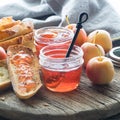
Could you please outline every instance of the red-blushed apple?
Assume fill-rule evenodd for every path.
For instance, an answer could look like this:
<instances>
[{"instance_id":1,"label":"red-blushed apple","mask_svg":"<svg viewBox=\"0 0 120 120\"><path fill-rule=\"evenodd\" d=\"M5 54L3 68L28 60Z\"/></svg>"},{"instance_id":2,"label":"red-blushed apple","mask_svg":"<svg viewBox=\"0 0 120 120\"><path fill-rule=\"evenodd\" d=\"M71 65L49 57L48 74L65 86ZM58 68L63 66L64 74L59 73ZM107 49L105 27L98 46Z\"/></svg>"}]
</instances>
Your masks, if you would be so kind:
<instances>
[{"instance_id":1,"label":"red-blushed apple","mask_svg":"<svg viewBox=\"0 0 120 120\"><path fill-rule=\"evenodd\" d=\"M0 47L0 60L5 59L7 58L7 54L3 47Z\"/></svg>"},{"instance_id":2,"label":"red-blushed apple","mask_svg":"<svg viewBox=\"0 0 120 120\"><path fill-rule=\"evenodd\" d=\"M89 60L89 61L86 66L86 73L88 77L92 82L92 83L101 85L106 84L107 84L112 81L113 77L115 72L114 73L114 68L113 64L110 59L104 56L99 56L95 57Z\"/></svg>"},{"instance_id":3,"label":"red-blushed apple","mask_svg":"<svg viewBox=\"0 0 120 120\"><path fill-rule=\"evenodd\" d=\"M87 41L93 43L98 44L102 46L105 52L106 53L110 52L108 51L112 49L112 41L110 35L110 33L105 30L96 30L92 32L88 35L88 37Z\"/></svg>"},{"instance_id":4,"label":"red-blushed apple","mask_svg":"<svg viewBox=\"0 0 120 120\"><path fill-rule=\"evenodd\" d=\"M84 53L83 57L84 59L84 66L85 68L87 64L90 59L92 58L100 55L103 56L105 55L104 49L99 45L93 44L94 43L85 42L81 47Z\"/></svg>"},{"instance_id":5,"label":"red-blushed apple","mask_svg":"<svg viewBox=\"0 0 120 120\"><path fill-rule=\"evenodd\" d=\"M81 45L87 41L87 35L86 31L82 28L81 28L77 37L76 42L75 40L75 45L81 46ZM76 24L67 24L69 25L65 26L65 28L72 30L75 34L76 30Z\"/></svg>"}]
</instances>

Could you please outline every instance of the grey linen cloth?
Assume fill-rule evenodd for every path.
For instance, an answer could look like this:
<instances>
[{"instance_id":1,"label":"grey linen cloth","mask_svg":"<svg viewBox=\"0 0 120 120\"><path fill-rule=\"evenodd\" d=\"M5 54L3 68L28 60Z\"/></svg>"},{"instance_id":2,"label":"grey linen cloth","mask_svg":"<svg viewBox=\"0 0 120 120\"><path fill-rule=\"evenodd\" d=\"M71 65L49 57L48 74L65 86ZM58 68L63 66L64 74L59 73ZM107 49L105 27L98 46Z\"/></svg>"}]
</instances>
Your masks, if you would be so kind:
<instances>
[{"instance_id":1,"label":"grey linen cloth","mask_svg":"<svg viewBox=\"0 0 120 120\"><path fill-rule=\"evenodd\" d=\"M104 29L110 32L112 38L119 37L120 35L120 17L113 9L107 1L109 0L10 0L5 3L7 4L0 3L0 18L7 16L13 16L13 18L17 20L18 19L25 21L29 21L27 20L33 21L35 28L36 29L46 26L63 26L67 25L66 21L65 20L65 15L69 15L68 16L70 20L70 23L77 23L79 15L83 12L87 12L89 16L89 18L87 22L83 24L83 28L86 30L87 34L88 34L94 30L99 29Z\"/></svg>"}]
</instances>

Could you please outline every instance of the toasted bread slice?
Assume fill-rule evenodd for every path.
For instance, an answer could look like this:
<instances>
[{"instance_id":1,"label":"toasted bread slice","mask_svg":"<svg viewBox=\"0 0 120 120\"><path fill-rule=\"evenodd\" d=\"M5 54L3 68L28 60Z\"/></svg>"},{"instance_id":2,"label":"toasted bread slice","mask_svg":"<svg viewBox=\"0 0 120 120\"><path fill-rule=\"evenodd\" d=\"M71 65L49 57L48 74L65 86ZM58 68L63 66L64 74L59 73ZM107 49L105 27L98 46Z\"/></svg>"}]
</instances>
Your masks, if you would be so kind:
<instances>
[{"instance_id":1,"label":"toasted bread slice","mask_svg":"<svg viewBox=\"0 0 120 120\"><path fill-rule=\"evenodd\" d=\"M33 52L36 52L36 50L34 42L34 36L33 38L34 35L32 31L31 33L30 33L23 35L22 45L23 45L31 49L32 49Z\"/></svg>"},{"instance_id":2,"label":"toasted bread slice","mask_svg":"<svg viewBox=\"0 0 120 120\"><path fill-rule=\"evenodd\" d=\"M24 35L33 31L33 24L30 22L24 22L20 21L19 23L13 26L6 29L0 30L0 41L4 41L15 37L17 36Z\"/></svg>"},{"instance_id":3,"label":"toasted bread slice","mask_svg":"<svg viewBox=\"0 0 120 120\"><path fill-rule=\"evenodd\" d=\"M4 90L8 88L11 84L9 77L7 66L7 63L5 58L4 60L0 60L0 90Z\"/></svg>"},{"instance_id":4,"label":"toasted bread slice","mask_svg":"<svg viewBox=\"0 0 120 120\"><path fill-rule=\"evenodd\" d=\"M7 58L8 69L9 71L10 79L12 83L13 88L17 96L21 99L27 99L33 96L40 88L42 86L40 78L39 69L39 65L37 56L35 55L31 49L26 47L22 45L13 45L9 47L8 46L7 53L8 57Z\"/></svg>"},{"instance_id":5,"label":"toasted bread slice","mask_svg":"<svg viewBox=\"0 0 120 120\"><path fill-rule=\"evenodd\" d=\"M5 25L14 21L12 17L13 16L7 16L9 17L4 17L0 19L0 27L3 25Z\"/></svg>"},{"instance_id":6,"label":"toasted bread slice","mask_svg":"<svg viewBox=\"0 0 120 120\"><path fill-rule=\"evenodd\" d=\"M14 19L10 16L8 17L4 17L0 19L0 31L3 30L7 29L8 28L13 27L15 25L20 24L20 20L14 21L16 20L12 20Z\"/></svg>"},{"instance_id":7,"label":"toasted bread slice","mask_svg":"<svg viewBox=\"0 0 120 120\"><path fill-rule=\"evenodd\" d=\"M12 24L10 24L15 22L15 20L13 20L12 16L8 16L10 17L4 17L0 19L0 30L6 29L7 28L12 27Z\"/></svg>"},{"instance_id":8,"label":"toasted bread slice","mask_svg":"<svg viewBox=\"0 0 120 120\"><path fill-rule=\"evenodd\" d=\"M33 32L30 32L30 33L23 35L22 35L12 38L11 39L0 42L0 46L2 46L6 51L8 47L12 45L21 44L28 47L34 51L37 50L35 48L33 36Z\"/></svg>"},{"instance_id":9,"label":"toasted bread slice","mask_svg":"<svg viewBox=\"0 0 120 120\"><path fill-rule=\"evenodd\" d=\"M23 35L19 36L18 36L14 38L8 40L2 41L0 42L0 46L4 48L6 51L8 47L12 45L21 44L22 44L23 36Z\"/></svg>"}]
</instances>

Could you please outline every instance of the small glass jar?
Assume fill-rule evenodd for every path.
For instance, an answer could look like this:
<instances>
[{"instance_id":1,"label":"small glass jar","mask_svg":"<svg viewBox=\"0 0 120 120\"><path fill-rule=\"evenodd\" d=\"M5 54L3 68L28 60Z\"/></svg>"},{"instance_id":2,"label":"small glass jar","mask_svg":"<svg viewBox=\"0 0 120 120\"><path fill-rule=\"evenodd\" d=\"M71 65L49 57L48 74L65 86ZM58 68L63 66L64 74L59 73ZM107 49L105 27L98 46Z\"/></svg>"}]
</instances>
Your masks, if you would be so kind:
<instances>
[{"instance_id":1,"label":"small glass jar","mask_svg":"<svg viewBox=\"0 0 120 120\"><path fill-rule=\"evenodd\" d=\"M83 57L83 53L82 49L78 46L74 46L70 55L70 57L65 58L68 49L69 47L69 45L65 44L63 45L51 45L44 47L41 49L39 57L40 57L39 62L41 66L41 68L42 78L45 86L50 90L56 92L66 92L71 91L75 89L76 89L79 84L81 75L83 62L84 62Z\"/></svg>"},{"instance_id":2,"label":"small glass jar","mask_svg":"<svg viewBox=\"0 0 120 120\"><path fill-rule=\"evenodd\" d=\"M39 29L35 31L34 36L34 43L36 47L36 53L38 57L41 49L41 48L47 45L52 44L60 44L62 43L67 44L71 43L72 40L74 35L73 31L69 30L68 29L63 27L52 26L50 27L44 27Z\"/></svg>"}]
</instances>

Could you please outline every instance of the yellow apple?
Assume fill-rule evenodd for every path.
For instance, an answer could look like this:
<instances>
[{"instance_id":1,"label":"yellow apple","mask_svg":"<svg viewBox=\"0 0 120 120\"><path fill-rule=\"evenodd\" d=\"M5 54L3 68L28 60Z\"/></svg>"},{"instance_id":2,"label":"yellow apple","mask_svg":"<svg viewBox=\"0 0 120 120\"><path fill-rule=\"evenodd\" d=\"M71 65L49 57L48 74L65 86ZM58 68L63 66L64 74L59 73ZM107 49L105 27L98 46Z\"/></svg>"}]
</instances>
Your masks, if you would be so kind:
<instances>
[{"instance_id":1,"label":"yellow apple","mask_svg":"<svg viewBox=\"0 0 120 120\"><path fill-rule=\"evenodd\" d=\"M109 52L109 51L112 47L112 42L109 32L108 32L105 30L96 30L92 32L88 35L88 37L87 41L93 43L98 44L102 46L105 52L105 53Z\"/></svg>"},{"instance_id":2,"label":"yellow apple","mask_svg":"<svg viewBox=\"0 0 120 120\"><path fill-rule=\"evenodd\" d=\"M94 43L85 42L81 47L84 53L83 57L84 59L84 66L86 66L89 60L94 57L101 55L104 56L105 54L104 50L100 45L92 44Z\"/></svg>"},{"instance_id":3,"label":"yellow apple","mask_svg":"<svg viewBox=\"0 0 120 120\"><path fill-rule=\"evenodd\" d=\"M112 81L114 74L114 68L113 64L110 59L104 56L99 56L95 57L90 60L89 61L86 67L86 73L88 77L94 84L98 84L102 85L103 84L107 84Z\"/></svg>"}]
</instances>

